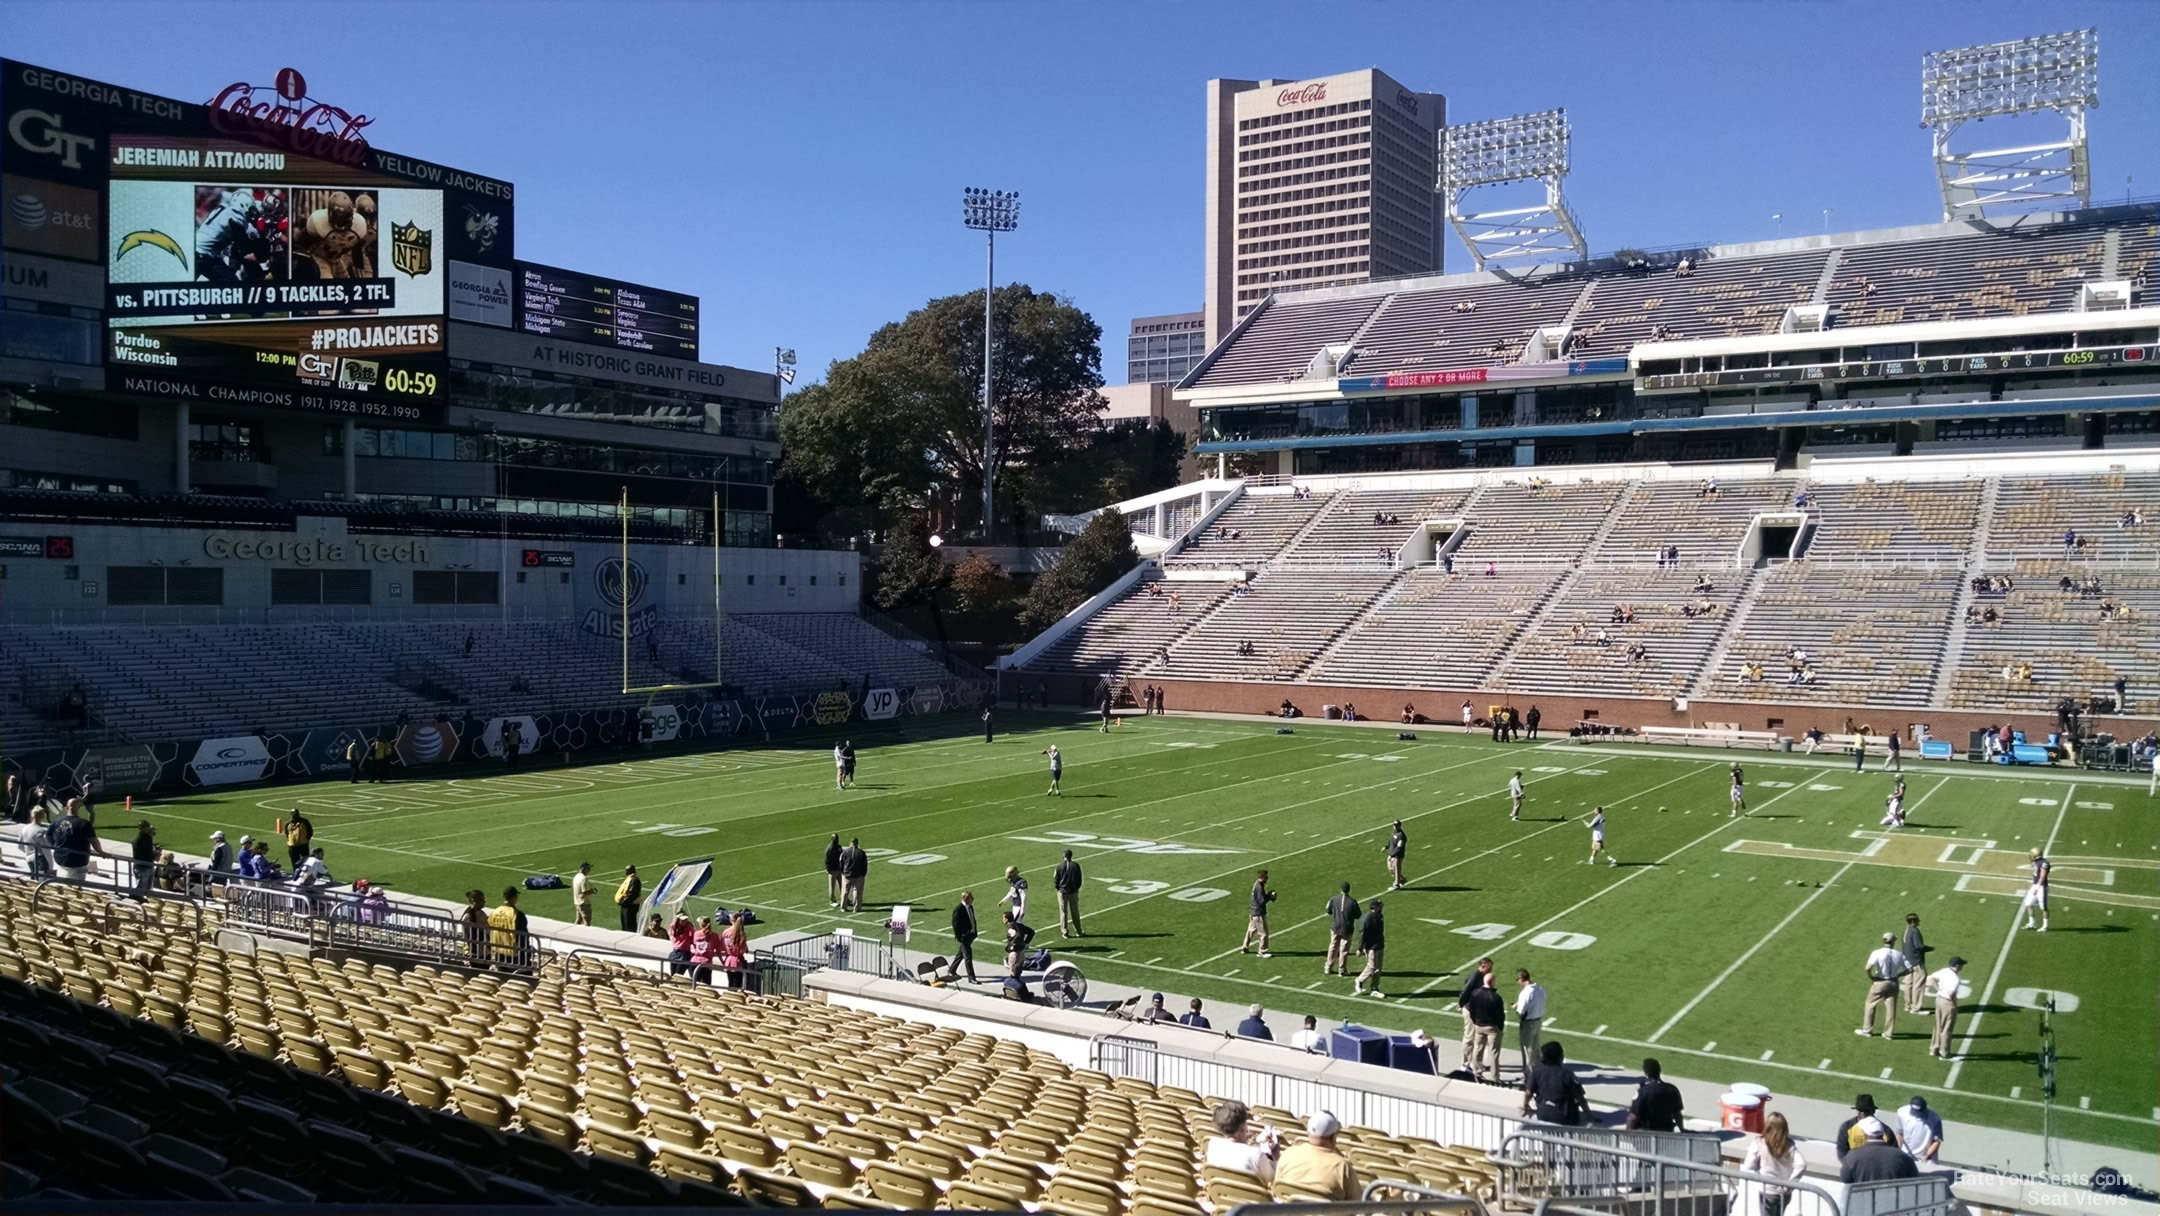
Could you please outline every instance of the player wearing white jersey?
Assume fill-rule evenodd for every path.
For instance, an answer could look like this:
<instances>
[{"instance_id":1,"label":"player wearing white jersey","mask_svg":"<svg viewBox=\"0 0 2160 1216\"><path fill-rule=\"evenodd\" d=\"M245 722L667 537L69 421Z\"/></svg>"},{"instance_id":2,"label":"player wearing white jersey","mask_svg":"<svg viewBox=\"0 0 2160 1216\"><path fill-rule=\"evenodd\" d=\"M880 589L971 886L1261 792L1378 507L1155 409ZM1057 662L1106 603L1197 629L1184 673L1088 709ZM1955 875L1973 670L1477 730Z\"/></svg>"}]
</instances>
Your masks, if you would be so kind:
<instances>
[{"instance_id":1,"label":"player wearing white jersey","mask_svg":"<svg viewBox=\"0 0 2160 1216\"><path fill-rule=\"evenodd\" d=\"M1889 795L1886 801L1886 811L1881 823L1882 827L1901 828L1905 826L1903 790L1901 786Z\"/></svg>"},{"instance_id":2,"label":"player wearing white jersey","mask_svg":"<svg viewBox=\"0 0 2160 1216\"><path fill-rule=\"evenodd\" d=\"M1608 866L1615 866L1617 862L1613 855L1607 851L1605 841L1605 816L1602 805L1594 808L1589 820L1592 841L1590 854L1584 864L1593 864L1602 855Z\"/></svg>"},{"instance_id":3,"label":"player wearing white jersey","mask_svg":"<svg viewBox=\"0 0 2160 1216\"><path fill-rule=\"evenodd\" d=\"M2030 884L2022 904L2022 909L2026 915L2023 927L2044 932L2048 927L2048 913L2047 890L2051 864L2039 849L2033 849L2029 856ZM2034 916L2037 911L2038 925L2034 924Z\"/></svg>"},{"instance_id":4,"label":"player wearing white jersey","mask_svg":"<svg viewBox=\"0 0 2160 1216\"><path fill-rule=\"evenodd\" d=\"M1734 764L1731 769L1730 804L1729 818L1735 818L1746 810L1743 769L1739 764Z\"/></svg>"},{"instance_id":5,"label":"player wearing white jersey","mask_svg":"<svg viewBox=\"0 0 2160 1216\"><path fill-rule=\"evenodd\" d=\"M1510 779L1508 788L1511 801L1511 820L1519 821L1524 798L1524 788L1521 770L1517 770Z\"/></svg>"}]
</instances>

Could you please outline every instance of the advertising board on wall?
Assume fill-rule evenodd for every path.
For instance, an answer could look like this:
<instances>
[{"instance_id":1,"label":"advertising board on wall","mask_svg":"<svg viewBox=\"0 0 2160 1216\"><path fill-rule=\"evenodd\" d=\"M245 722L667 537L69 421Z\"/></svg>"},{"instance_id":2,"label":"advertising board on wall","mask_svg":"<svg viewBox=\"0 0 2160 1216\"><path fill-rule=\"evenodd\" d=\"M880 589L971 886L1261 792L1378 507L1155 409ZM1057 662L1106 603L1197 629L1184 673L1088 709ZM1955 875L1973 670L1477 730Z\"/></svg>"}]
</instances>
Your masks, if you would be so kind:
<instances>
[{"instance_id":1,"label":"advertising board on wall","mask_svg":"<svg viewBox=\"0 0 2160 1216\"><path fill-rule=\"evenodd\" d=\"M194 783L205 786L246 783L262 779L271 764L271 756L264 739L257 734L203 740L197 747L187 766Z\"/></svg>"}]
</instances>

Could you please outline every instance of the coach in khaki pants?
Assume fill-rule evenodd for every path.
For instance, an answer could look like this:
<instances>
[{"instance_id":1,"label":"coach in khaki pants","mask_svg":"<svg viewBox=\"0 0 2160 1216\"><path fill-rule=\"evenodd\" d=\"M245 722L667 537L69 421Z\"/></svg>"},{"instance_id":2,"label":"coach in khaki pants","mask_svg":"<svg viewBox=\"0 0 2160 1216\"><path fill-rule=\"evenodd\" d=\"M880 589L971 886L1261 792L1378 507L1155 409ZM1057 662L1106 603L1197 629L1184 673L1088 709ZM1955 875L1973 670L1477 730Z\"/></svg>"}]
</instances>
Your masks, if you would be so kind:
<instances>
[{"instance_id":1,"label":"coach in khaki pants","mask_svg":"<svg viewBox=\"0 0 2160 1216\"><path fill-rule=\"evenodd\" d=\"M1893 1037L1894 1020L1899 998L1898 978L1904 971L1903 956L1894 944L1894 935L1885 932L1882 936L1882 945L1869 956L1866 965L1869 988L1863 1011L1863 1023L1854 1033L1865 1038L1872 1034L1876 1010L1880 1008L1883 1015L1882 1037L1889 1039Z\"/></svg>"},{"instance_id":2,"label":"coach in khaki pants","mask_svg":"<svg viewBox=\"0 0 2160 1216\"><path fill-rule=\"evenodd\" d=\"M1361 914L1359 902L1351 892L1351 884L1346 881L1341 884L1340 892L1329 900L1326 910L1330 923L1330 937L1324 964L1324 975L1348 974L1353 953L1352 943L1356 933Z\"/></svg>"},{"instance_id":3,"label":"coach in khaki pants","mask_svg":"<svg viewBox=\"0 0 2160 1216\"><path fill-rule=\"evenodd\" d=\"M1950 1059L1951 1044L1961 982L1961 970L1967 960L1952 955L1946 967L1928 976L1925 983L1935 991L1935 1018L1929 1055L1941 1059Z\"/></svg>"}]
</instances>

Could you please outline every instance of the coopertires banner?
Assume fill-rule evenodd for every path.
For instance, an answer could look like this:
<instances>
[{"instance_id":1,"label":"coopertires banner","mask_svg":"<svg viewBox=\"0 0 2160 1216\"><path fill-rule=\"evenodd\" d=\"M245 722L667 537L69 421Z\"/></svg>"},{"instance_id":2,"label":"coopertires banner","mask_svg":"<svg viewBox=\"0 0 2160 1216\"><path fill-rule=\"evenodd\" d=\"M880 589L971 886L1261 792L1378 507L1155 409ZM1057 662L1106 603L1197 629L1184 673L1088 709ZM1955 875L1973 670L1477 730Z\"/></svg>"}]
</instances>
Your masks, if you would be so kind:
<instances>
[{"instance_id":1,"label":"coopertires banner","mask_svg":"<svg viewBox=\"0 0 2160 1216\"><path fill-rule=\"evenodd\" d=\"M199 744L188 767L196 783L202 785L220 785L253 782L263 777L271 762L271 756L263 738L255 735L207 739Z\"/></svg>"}]
</instances>

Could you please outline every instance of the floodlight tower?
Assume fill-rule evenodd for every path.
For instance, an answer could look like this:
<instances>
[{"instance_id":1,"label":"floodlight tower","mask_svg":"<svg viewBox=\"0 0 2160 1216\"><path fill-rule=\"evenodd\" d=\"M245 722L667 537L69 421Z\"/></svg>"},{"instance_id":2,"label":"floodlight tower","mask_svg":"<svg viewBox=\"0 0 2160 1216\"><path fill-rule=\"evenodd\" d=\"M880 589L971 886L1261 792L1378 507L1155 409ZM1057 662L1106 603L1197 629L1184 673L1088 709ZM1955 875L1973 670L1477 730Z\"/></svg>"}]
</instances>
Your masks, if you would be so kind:
<instances>
[{"instance_id":1,"label":"floodlight tower","mask_svg":"<svg viewBox=\"0 0 2160 1216\"><path fill-rule=\"evenodd\" d=\"M1449 221L1481 270L1492 260L1515 259L1552 260L1562 253L1578 260L1587 255L1584 239L1561 188L1569 167L1569 129L1564 108L1443 128L1441 134L1440 183ZM1534 180L1545 188L1545 201L1538 205L1466 214L1461 200L1474 188Z\"/></svg>"},{"instance_id":2,"label":"floodlight tower","mask_svg":"<svg viewBox=\"0 0 2160 1216\"><path fill-rule=\"evenodd\" d=\"M1984 218L1990 209L2027 211L2036 205L2070 201L2089 206L2091 197L2085 111L2097 107L2097 30L2086 29L2000 43L1934 52L1923 56L1922 125L1930 129L1946 221ZM2056 112L2067 121L2067 136L2054 142L1982 151L1952 152L1949 141L1962 125L1991 117Z\"/></svg>"},{"instance_id":3,"label":"floodlight tower","mask_svg":"<svg viewBox=\"0 0 2160 1216\"><path fill-rule=\"evenodd\" d=\"M987 242L983 356L984 363L981 392L985 426L983 506L984 542L989 542L994 526L994 485L995 439L992 394L992 340L994 284L994 254L996 233L1017 230L1020 201L1019 192L966 188L963 195L964 227L985 232Z\"/></svg>"}]
</instances>

